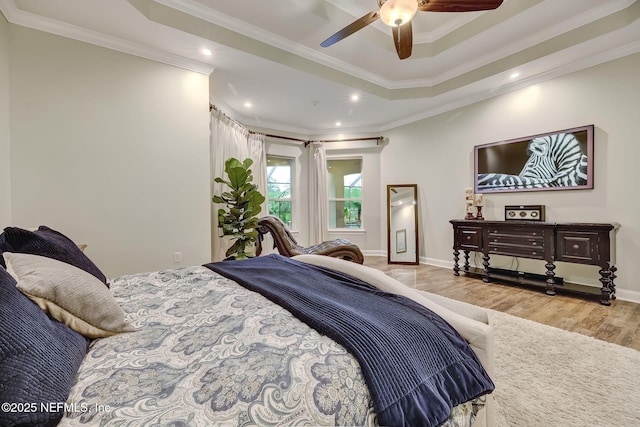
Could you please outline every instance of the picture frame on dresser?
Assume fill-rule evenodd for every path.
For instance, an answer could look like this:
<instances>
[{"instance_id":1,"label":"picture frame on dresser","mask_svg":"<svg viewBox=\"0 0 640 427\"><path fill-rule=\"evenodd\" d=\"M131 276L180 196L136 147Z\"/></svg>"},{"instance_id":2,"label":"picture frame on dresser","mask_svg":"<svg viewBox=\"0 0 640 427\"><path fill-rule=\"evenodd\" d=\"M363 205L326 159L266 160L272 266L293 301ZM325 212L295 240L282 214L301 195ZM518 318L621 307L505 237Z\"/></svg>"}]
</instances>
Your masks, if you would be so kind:
<instances>
[{"instance_id":1,"label":"picture frame on dresser","mask_svg":"<svg viewBox=\"0 0 640 427\"><path fill-rule=\"evenodd\" d=\"M475 192L480 193L592 189L594 185L594 124L578 127L474 146L474 170Z\"/></svg>"}]
</instances>

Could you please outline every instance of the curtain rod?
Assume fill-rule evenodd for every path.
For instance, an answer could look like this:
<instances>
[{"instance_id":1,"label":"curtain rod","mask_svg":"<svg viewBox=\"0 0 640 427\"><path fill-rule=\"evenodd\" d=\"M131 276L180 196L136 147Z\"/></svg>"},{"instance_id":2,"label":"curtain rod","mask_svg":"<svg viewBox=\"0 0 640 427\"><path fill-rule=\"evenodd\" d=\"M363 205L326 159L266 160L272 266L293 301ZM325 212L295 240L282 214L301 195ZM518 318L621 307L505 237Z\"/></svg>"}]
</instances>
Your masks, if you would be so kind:
<instances>
[{"instance_id":1,"label":"curtain rod","mask_svg":"<svg viewBox=\"0 0 640 427\"><path fill-rule=\"evenodd\" d=\"M254 134L263 135L267 137L274 138L289 140L304 143L305 147L314 142L330 143L333 142L356 141L361 141L376 140L376 145L378 145L383 141L384 137L380 136L374 137L350 138L342 139L320 140L308 140L297 138L285 136L271 134L267 134L250 130L245 126L241 123L231 117L227 115L223 112L216 106L210 103L209 106L209 112L214 110L228 119L247 130L250 134Z\"/></svg>"}]
</instances>

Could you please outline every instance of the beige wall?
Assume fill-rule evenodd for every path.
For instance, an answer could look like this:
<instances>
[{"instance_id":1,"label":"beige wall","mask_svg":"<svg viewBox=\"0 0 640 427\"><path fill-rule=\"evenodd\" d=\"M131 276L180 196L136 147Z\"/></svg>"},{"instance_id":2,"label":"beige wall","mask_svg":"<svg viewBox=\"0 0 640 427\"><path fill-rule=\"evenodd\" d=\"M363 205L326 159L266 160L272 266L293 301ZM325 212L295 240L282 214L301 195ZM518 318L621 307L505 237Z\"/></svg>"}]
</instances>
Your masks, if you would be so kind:
<instances>
[{"instance_id":1,"label":"beige wall","mask_svg":"<svg viewBox=\"0 0 640 427\"><path fill-rule=\"evenodd\" d=\"M12 221L14 225L27 227L45 224L64 232L76 241L89 244L87 253L108 276L161 269L179 265L196 265L210 261L210 176L209 161L208 76L22 27L10 25L11 137L11 153ZM174 263L174 252L182 252L182 263Z\"/></svg>"},{"instance_id":2,"label":"beige wall","mask_svg":"<svg viewBox=\"0 0 640 427\"><path fill-rule=\"evenodd\" d=\"M630 56L414 123L388 132L390 143L383 152L381 176L382 184L401 182L415 182L419 185L421 241L421 255L424 262L452 266L452 233L449 219L464 217L464 189L473 185L473 149L475 145L590 124L595 124L595 189L588 190L533 192L486 195L485 217L489 219L504 219L504 205L515 204L545 204L548 221L605 222L617 221L622 225L618 235L618 296L640 301L640 283L635 278L634 265L640 254L640 222L637 218L640 207L640 194L637 189L640 180L638 130L638 114L640 110L640 53ZM596 285L597 268L563 264L555 272L574 281ZM499 259L496 266L509 267L512 259Z\"/></svg>"},{"instance_id":3,"label":"beige wall","mask_svg":"<svg viewBox=\"0 0 640 427\"><path fill-rule=\"evenodd\" d=\"M0 12L0 225L11 223L10 171L10 102L9 79L9 25L2 14Z\"/></svg>"}]
</instances>

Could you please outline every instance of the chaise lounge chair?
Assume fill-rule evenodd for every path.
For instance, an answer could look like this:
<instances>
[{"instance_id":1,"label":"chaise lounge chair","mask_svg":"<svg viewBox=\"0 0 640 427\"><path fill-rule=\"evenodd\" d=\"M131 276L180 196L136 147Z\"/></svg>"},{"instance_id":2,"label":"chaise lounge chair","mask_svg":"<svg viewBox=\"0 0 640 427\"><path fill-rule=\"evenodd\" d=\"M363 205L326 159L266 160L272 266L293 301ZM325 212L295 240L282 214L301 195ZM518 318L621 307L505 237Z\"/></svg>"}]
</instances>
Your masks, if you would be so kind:
<instances>
[{"instance_id":1,"label":"chaise lounge chair","mask_svg":"<svg viewBox=\"0 0 640 427\"><path fill-rule=\"evenodd\" d=\"M300 246L280 219L274 216L260 217L258 230L259 234L256 246L256 256L260 255L262 251L262 241L265 234L271 233L274 243L274 248L277 248L279 253L284 256L290 257L307 254L323 255L348 260L360 264L364 263L364 257L358 246L347 240L343 239L337 239L323 242L319 244L308 247Z\"/></svg>"}]
</instances>

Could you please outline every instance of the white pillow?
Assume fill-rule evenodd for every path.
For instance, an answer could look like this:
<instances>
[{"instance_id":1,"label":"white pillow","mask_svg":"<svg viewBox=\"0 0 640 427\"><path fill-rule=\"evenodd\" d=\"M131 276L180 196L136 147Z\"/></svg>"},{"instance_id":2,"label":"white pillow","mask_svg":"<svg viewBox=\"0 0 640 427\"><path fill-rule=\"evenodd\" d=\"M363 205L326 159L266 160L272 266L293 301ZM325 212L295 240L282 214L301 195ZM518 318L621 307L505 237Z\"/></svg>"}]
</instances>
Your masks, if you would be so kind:
<instances>
[{"instance_id":1,"label":"white pillow","mask_svg":"<svg viewBox=\"0 0 640 427\"><path fill-rule=\"evenodd\" d=\"M92 275L74 266L50 258L28 254L4 252L3 256L7 266L7 270L16 280L18 289L54 318L84 336L92 339L114 335L123 332L131 332L136 330L124 320L125 314L109 290L102 282Z\"/></svg>"}]
</instances>

